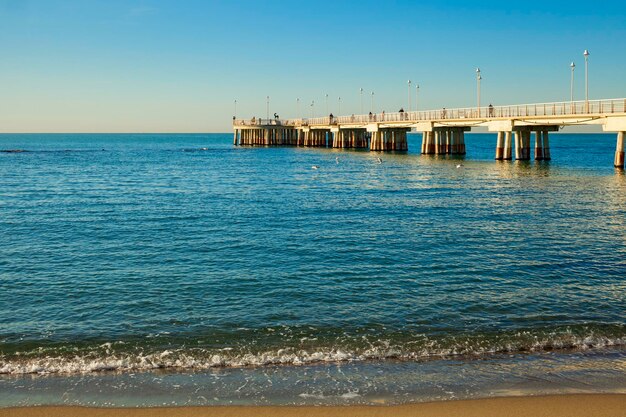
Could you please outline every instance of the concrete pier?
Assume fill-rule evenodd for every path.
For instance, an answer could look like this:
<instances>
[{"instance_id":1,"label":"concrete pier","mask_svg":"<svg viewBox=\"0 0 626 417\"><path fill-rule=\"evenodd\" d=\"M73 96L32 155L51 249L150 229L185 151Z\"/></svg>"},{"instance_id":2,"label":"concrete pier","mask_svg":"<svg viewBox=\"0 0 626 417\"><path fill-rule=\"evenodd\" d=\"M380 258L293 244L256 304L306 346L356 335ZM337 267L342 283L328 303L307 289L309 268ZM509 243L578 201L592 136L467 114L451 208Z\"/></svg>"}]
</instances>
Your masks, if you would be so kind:
<instances>
[{"instance_id":1,"label":"concrete pier","mask_svg":"<svg viewBox=\"0 0 626 417\"><path fill-rule=\"evenodd\" d=\"M509 161L512 160L512 131L503 132L505 136L504 141L503 158L501 159Z\"/></svg>"},{"instance_id":2,"label":"concrete pier","mask_svg":"<svg viewBox=\"0 0 626 417\"><path fill-rule=\"evenodd\" d=\"M496 148L495 159L498 160L503 160L504 154L504 132L500 131L497 134Z\"/></svg>"},{"instance_id":3,"label":"concrete pier","mask_svg":"<svg viewBox=\"0 0 626 417\"><path fill-rule=\"evenodd\" d=\"M623 169L625 165L625 149L624 138L625 132L621 131L617 133L617 140L615 156L614 167Z\"/></svg>"},{"instance_id":4,"label":"concrete pier","mask_svg":"<svg viewBox=\"0 0 626 417\"><path fill-rule=\"evenodd\" d=\"M564 126L595 125L601 126L604 132L617 132L617 141L614 166L622 168L624 164L624 133L626 129L626 99L606 99L549 103L463 108L360 115L289 119L233 119L233 145L238 146L285 146L330 147L341 149L368 149L383 152L408 150L407 133L418 132L422 134L421 153L425 155L465 155L465 133L475 127L482 127L497 134L495 149L495 160L513 160L513 144L515 148L515 160L528 161L532 158L531 147L534 138L534 161L550 161L549 132L557 131Z\"/></svg>"},{"instance_id":5,"label":"concrete pier","mask_svg":"<svg viewBox=\"0 0 626 417\"><path fill-rule=\"evenodd\" d=\"M434 128L430 131L422 131L422 137L421 154L447 155L462 155L466 153L465 142L465 137L464 132L469 128L461 127L446 128Z\"/></svg>"},{"instance_id":6,"label":"concrete pier","mask_svg":"<svg viewBox=\"0 0 626 417\"><path fill-rule=\"evenodd\" d=\"M543 132L539 130L538 130L536 131L535 132L535 150L534 157L535 155L535 160L542 160L544 159L543 148Z\"/></svg>"}]
</instances>

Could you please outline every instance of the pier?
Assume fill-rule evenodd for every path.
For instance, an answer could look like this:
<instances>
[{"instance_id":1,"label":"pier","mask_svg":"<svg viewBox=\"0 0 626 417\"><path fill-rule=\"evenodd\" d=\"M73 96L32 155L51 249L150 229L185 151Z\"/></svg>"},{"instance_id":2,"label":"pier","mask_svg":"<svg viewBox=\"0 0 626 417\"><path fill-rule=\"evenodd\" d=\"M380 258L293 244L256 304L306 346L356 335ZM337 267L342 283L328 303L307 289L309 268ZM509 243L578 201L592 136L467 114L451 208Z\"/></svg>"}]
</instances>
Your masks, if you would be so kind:
<instances>
[{"instance_id":1,"label":"pier","mask_svg":"<svg viewBox=\"0 0 626 417\"><path fill-rule=\"evenodd\" d=\"M600 125L605 132L615 132L617 136L614 166L624 169L624 134L626 130L626 99L605 99L601 100L578 101L447 109L341 116L333 116L291 119L233 119L234 146L290 146L365 149L372 151L408 151L407 132L422 133L421 153L427 155L465 155L465 133L476 127L486 127L489 132L497 133L494 155L496 160L550 160L549 132L554 132L565 126Z\"/></svg>"}]
</instances>

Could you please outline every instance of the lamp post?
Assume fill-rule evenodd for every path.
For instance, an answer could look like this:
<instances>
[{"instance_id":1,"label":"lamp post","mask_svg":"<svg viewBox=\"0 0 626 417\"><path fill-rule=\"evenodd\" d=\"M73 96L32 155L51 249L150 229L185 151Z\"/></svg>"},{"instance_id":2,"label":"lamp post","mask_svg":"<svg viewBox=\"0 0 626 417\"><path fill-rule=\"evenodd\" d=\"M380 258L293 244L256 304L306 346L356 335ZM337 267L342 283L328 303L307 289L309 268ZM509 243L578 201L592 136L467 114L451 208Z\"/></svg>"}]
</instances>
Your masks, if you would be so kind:
<instances>
[{"instance_id":1,"label":"lamp post","mask_svg":"<svg viewBox=\"0 0 626 417\"><path fill-rule=\"evenodd\" d=\"M574 77L575 63L573 62L572 61L570 65L571 71L570 90L570 102L573 103L574 99Z\"/></svg>"},{"instance_id":2,"label":"lamp post","mask_svg":"<svg viewBox=\"0 0 626 417\"><path fill-rule=\"evenodd\" d=\"M478 117L480 117L480 102L481 86L481 82L482 78L480 68L476 68L477 80L477 103Z\"/></svg>"},{"instance_id":3,"label":"lamp post","mask_svg":"<svg viewBox=\"0 0 626 417\"><path fill-rule=\"evenodd\" d=\"M370 112L373 113L374 111L374 93L372 90L371 95L371 107Z\"/></svg>"},{"instance_id":4,"label":"lamp post","mask_svg":"<svg viewBox=\"0 0 626 417\"><path fill-rule=\"evenodd\" d=\"M363 88L360 88L360 114L363 114Z\"/></svg>"},{"instance_id":5,"label":"lamp post","mask_svg":"<svg viewBox=\"0 0 626 417\"><path fill-rule=\"evenodd\" d=\"M416 84L416 97L415 99L416 111L418 111L418 98L419 88L419 84Z\"/></svg>"},{"instance_id":6,"label":"lamp post","mask_svg":"<svg viewBox=\"0 0 626 417\"><path fill-rule=\"evenodd\" d=\"M589 112L588 91L588 58L589 54L588 50L585 49L583 55L584 55L585 63L585 108L587 113Z\"/></svg>"},{"instance_id":7,"label":"lamp post","mask_svg":"<svg viewBox=\"0 0 626 417\"><path fill-rule=\"evenodd\" d=\"M328 99L328 94L325 94L325 100L326 110L326 114L329 114Z\"/></svg>"},{"instance_id":8,"label":"lamp post","mask_svg":"<svg viewBox=\"0 0 626 417\"><path fill-rule=\"evenodd\" d=\"M311 103L311 118L315 117L314 116L314 99Z\"/></svg>"},{"instance_id":9,"label":"lamp post","mask_svg":"<svg viewBox=\"0 0 626 417\"><path fill-rule=\"evenodd\" d=\"M302 118L302 114L300 108L300 100L301 99L297 98L297 108L298 116L301 120Z\"/></svg>"},{"instance_id":10,"label":"lamp post","mask_svg":"<svg viewBox=\"0 0 626 417\"><path fill-rule=\"evenodd\" d=\"M340 116L341 114L341 97L338 97L338 112L337 116Z\"/></svg>"},{"instance_id":11,"label":"lamp post","mask_svg":"<svg viewBox=\"0 0 626 417\"><path fill-rule=\"evenodd\" d=\"M266 107L267 123L269 123L269 108L270 98L271 97L267 96Z\"/></svg>"},{"instance_id":12,"label":"lamp post","mask_svg":"<svg viewBox=\"0 0 626 417\"><path fill-rule=\"evenodd\" d=\"M237 111L237 101L235 98L234 103L234 115L236 119Z\"/></svg>"},{"instance_id":13,"label":"lamp post","mask_svg":"<svg viewBox=\"0 0 626 417\"><path fill-rule=\"evenodd\" d=\"M408 112L412 111L411 110L411 81L409 78L408 83Z\"/></svg>"}]
</instances>

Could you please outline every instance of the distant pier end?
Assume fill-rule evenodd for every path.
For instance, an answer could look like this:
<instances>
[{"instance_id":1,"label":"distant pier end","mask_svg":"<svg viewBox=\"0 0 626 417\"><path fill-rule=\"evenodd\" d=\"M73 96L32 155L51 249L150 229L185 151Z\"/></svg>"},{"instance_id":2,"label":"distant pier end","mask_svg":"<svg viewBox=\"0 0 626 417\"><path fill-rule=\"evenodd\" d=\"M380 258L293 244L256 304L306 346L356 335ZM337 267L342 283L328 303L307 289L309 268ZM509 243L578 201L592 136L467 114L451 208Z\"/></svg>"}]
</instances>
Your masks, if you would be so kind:
<instances>
[{"instance_id":1,"label":"distant pier end","mask_svg":"<svg viewBox=\"0 0 626 417\"><path fill-rule=\"evenodd\" d=\"M604 132L617 132L617 139L614 166L623 169L625 152L624 135L626 131L626 99L607 99L603 100L581 101L467 108L371 114L292 119L233 119L234 136L233 143L237 146L293 146L368 149L372 151L408 151L407 133L411 131L422 133L421 153L439 155L465 155L465 133L473 127L484 126L491 132L496 132L495 160L530 160L533 155L535 160L550 160L549 132L557 131L564 126L601 125Z\"/></svg>"}]
</instances>

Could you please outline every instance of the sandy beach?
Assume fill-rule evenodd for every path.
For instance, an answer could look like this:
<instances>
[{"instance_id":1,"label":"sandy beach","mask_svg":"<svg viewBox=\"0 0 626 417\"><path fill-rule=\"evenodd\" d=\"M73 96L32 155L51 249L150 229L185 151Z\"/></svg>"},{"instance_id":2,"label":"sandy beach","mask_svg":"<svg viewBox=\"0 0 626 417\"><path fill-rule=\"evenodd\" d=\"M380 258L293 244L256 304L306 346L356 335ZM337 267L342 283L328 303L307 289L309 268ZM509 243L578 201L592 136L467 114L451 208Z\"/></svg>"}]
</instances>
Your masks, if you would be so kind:
<instances>
[{"instance_id":1,"label":"sandy beach","mask_svg":"<svg viewBox=\"0 0 626 417\"><path fill-rule=\"evenodd\" d=\"M202 416L221 417L285 417L289 416L308 417L380 417L393 416L397 417L412 416L429 417L452 416L475 417L578 417L617 417L626 416L626 394L580 394L576 395L559 395L528 397L512 397L424 403L396 406L362 406L274 407L270 406L246 407L233 406L219 407L206 407L120 408L52 407L21 407L0 409L0 417L75 417L80 416L103 417L149 417L179 416L198 417Z\"/></svg>"}]
</instances>

